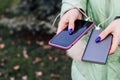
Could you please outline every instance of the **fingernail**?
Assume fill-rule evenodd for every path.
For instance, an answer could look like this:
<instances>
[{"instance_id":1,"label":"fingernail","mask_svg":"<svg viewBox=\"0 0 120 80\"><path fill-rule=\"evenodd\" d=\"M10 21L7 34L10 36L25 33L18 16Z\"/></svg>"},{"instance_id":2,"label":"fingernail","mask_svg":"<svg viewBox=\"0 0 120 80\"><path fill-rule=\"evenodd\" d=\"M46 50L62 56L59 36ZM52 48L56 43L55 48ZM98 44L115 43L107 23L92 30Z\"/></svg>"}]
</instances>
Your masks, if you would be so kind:
<instances>
[{"instance_id":1,"label":"fingernail","mask_svg":"<svg viewBox=\"0 0 120 80\"><path fill-rule=\"evenodd\" d=\"M96 43L100 42L101 38L102 37L98 36L95 41Z\"/></svg>"},{"instance_id":2,"label":"fingernail","mask_svg":"<svg viewBox=\"0 0 120 80\"><path fill-rule=\"evenodd\" d=\"M68 31L70 35L72 34L73 30L71 27Z\"/></svg>"}]
</instances>

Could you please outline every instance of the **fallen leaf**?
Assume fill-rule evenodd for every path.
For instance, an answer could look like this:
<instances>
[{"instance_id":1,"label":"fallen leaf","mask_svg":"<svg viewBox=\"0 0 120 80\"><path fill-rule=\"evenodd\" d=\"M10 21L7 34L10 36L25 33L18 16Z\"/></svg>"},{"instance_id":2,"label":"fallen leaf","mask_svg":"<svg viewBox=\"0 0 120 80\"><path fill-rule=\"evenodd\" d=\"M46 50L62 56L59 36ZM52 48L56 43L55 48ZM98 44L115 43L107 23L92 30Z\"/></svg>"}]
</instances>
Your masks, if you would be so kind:
<instances>
[{"instance_id":1,"label":"fallen leaf","mask_svg":"<svg viewBox=\"0 0 120 80\"><path fill-rule=\"evenodd\" d=\"M15 78L14 77L10 77L10 80L15 80Z\"/></svg>"},{"instance_id":2,"label":"fallen leaf","mask_svg":"<svg viewBox=\"0 0 120 80\"><path fill-rule=\"evenodd\" d=\"M48 55L48 59L51 60L53 60L53 57L50 55Z\"/></svg>"},{"instance_id":3,"label":"fallen leaf","mask_svg":"<svg viewBox=\"0 0 120 80\"><path fill-rule=\"evenodd\" d=\"M30 45L31 43L30 39L29 41L28 39L27 44Z\"/></svg>"},{"instance_id":4,"label":"fallen leaf","mask_svg":"<svg viewBox=\"0 0 120 80\"><path fill-rule=\"evenodd\" d=\"M42 61L43 60L39 57L36 57L34 61L33 60L33 64L37 63Z\"/></svg>"},{"instance_id":5,"label":"fallen leaf","mask_svg":"<svg viewBox=\"0 0 120 80\"><path fill-rule=\"evenodd\" d=\"M50 49L52 47L48 45L44 45L43 48L46 49Z\"/></svg>"},{"instance_id":6,"label":"fallen leaf","mask_svg":"<svg viewBox=\"0 0 120 80\"><path fill-rule=\"evenodd\" d=\"M58 57L55 57L54 60L56 63L58 61Z\"/></svg>"},{"instance_id":7,"label":"fallen leaf","mask_svg":"<svg viewBox=\"0 0 120 80\"><path fill-rule=\"evenodd\" d=\"M28 80L28 76L26 75L22 77L22 80Z\"/></svg>"},{"instance_id":8,"label":"fallen leaf","mask_svg":"<svg viewBox=\"0 0 120 80\"><path fill-rule=\"evenodd\" d=\"M21 68L19 67L21 66L17 65L12 68L15 70L19 70Z\"/></svg>"},{"instance_id":9,"label":"fallen leaf","mask_svg":"<svg viewBox=\"0 0 120 80\"><path fill-rule=\"evenodd\" d=\"M44 44L44 42L42 41L36 41L36 44L43 46Z\"/></svg>"},{"instance_id":10,"label":"fallen leaf","mask_svg":"<svg viewBox=\"0 0 120 80\"><path fill-rule=\"evenodd\" d=\"M18 53L17 56L19 58L22 56Z\"/></svg>"},{"instance_id":11,"label":"fallen leaf","mask_svg":"<svg viewBox=\"0 0 120 80\"><path fill-rule=\"evenodd\" d=\"M0 65L3 66L4 66L6 65L2 62Z\"/></svg>"},{"instance_id":12,"label":"fallen leaf","mask_svg":"<svg viewBox=\"0 0 120 80\"><path fill-rule=\"evenodd\" d=\"M1 42L3 40L1 36L0 39Z\"/></svg>"},{"instance_id":13,"label":"fallen leaf","mask_svg":"<svg viewBox=\"0 0 120 80\"><path fill-rule=\"evenodd\" d=\"M35 76L37 77L41 77L43 73L40 71L39 72L35 72Z\"/></svg>"},{"instance_id":14,"label":"fallen leaf","mask_svg":"<svg viewBox=\"0 0 120 80\"><path fill-rule=\"evenodd\" d=\"M23 49L23 55L26 60L27 58L28 60L29 56L27 53L27 48L25 46Z\"/></svg>"},{"instance_id":15,"label":"fallen leaf","mask_svg":"<svg viewBox=\"0 0 120 80\"><path fill-rule=\"evenodd\" d=\"M58 74L51 74L51 77L56 78L60 78L60 75Z\"/></svg>"},{"instance_id":16,"label":"fallen leaf","mask_svg":"<svg viewBox=\"0 0 120 80\"><path fill-rule=\"evenodd\" d=\"M23 55L25 59L29 59L29 55L27 53L23 53Z\"/></svg>"},{"instance_id":17,"label":"fallen leaf","mask_svg":"<svg viewBox=\"0 0 120 80\"><path fill-rule=\"evenodd\" d=\"M5 44L1 43L3 44L0 44L0 49L1 49L5 48Z\"/></svg>"},{"instance_id":18,"label":"fallen leaf","mask_svg":"<svg viewBox=\"0 0 120 80\"><path fill-rule=\"evenodd\" d=\"M23 48L23 53L27 53L27 49L25 48Z\"/></svg>"}]
</instances>

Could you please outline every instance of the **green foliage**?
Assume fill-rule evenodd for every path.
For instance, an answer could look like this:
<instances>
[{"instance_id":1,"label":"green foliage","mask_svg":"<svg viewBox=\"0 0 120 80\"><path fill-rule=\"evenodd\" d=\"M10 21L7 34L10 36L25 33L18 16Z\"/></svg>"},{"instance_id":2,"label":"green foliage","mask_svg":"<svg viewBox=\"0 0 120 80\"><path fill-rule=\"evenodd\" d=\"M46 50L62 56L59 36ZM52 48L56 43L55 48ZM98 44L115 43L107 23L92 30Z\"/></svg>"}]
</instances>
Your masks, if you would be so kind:
<instances>
[{"instance_id":1,"label":"green foliage","mask_svg":"<svg viewBox=\"0 0 120 80\"><path fill-rule=\"evenodd\" d=\"M19 4L21 0L12 0L12 5L10 6L18 6L18 4Z\"/></svg>"},{"instance_id":2,"label":"green foliage","mask_svg":"<svg viewBox=\"0 0 120 80\"><path fill-rule=\"evenodd\" d=\"M54 33L56 29L56 27L54 27L54 29L51 27L54 20L56 16L60 11L60 6L61 0L3 0L5 1L0 1L0 15L1 13L0 18L2 15L2 17L0 21L0 26L1 24L17 30L21 30L23 27L28 28L28 29L34 31L32 32L37 31L46 31L44 32L51 34L49 33ZM3 19L5 18L6 20Z\"/></svg>"},{"instance_id":3,"label":"green foliage","mask_svg":"<svg viewBox=\"0 0 120 80\"><path fill-rule=\"evenodd\" d=\"M17 17L18 13L16 14L14 13L15 12L15 8L17 8L18 4L20 3L20 0L5 0L3 1L3 0L0 0L0 17L1 17L1 15L4 15L5 17L10 18L10 17L13 18L13 17ZM14 11L12 9L14 9ZM17 9L16 10L17 10Z\"/></svg>"},{"instance_id":4,"label":"green foliage","mask_svg":"<svg viewBox=\"0 0 120 80\"><path fill-rule=\"evenodd\" d=\"M10 7L13 0L3 0L5 1L1 0L0 1L0 13L5 11L6 9L6 8Z\"/></svg>"}]
</instances>

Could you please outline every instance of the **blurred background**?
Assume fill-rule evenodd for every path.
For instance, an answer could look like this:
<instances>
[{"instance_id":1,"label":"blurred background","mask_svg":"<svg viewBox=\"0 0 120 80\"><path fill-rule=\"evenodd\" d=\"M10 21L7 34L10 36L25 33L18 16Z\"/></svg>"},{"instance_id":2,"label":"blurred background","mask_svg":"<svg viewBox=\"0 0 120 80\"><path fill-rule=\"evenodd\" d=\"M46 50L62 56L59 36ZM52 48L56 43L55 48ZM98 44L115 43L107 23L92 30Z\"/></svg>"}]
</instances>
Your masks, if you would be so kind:
<instances>
[{"instance_id":1,"label":"blurred background","mask_svg":"<svg viewBox=\"0 0 120 80\"><path fill-rule=\"evenodd\" d=\"M54 28L53 26L52 28L52 24L55 18L60 11L61 4L61 0L0 0L0 80L71 80L71 72L70 74L71 68L71 59L66 55L65 51L55 48L52 47L48 45L48 41L54 36L56 31L58 20L57 21Z\"/></svg>"}]
</instances>

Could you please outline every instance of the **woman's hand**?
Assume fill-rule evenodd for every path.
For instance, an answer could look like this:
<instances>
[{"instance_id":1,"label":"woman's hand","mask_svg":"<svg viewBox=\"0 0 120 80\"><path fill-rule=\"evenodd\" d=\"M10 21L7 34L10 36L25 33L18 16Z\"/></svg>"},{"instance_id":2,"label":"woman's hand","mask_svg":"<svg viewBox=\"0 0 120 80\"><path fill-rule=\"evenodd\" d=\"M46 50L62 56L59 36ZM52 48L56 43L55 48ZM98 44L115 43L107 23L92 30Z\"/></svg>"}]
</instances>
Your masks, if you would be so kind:
<instances>
[{"instance_id":1,"label":"woman's hand","mask_svg":"<svg viewBox=\"0 0 120 80\"><path fill-rule=\"evenodd\" d=\"M80 10L74 9L72 9L70 10L64 14L59 23L58 26L57 34L67 27L68 25L68 29L70 35L74 30L74 24L75 20L80 19L82 18L82 14L78 11Z\"/></svg>"},{"instance_id":2,"label":"woman's hand","mask_svg":"<svg viewBox=\"0 0 120 80\"><path fill-rule=\"evenodd\" d=\"M107 35L111 33L113 35L113 39L110 51L110 54L116 53L115 52L117 48L119 44L120 46L120 19L117 19L115 20L109 24L109 26L101 33L97 39L99 40L97 41L100 41L104 39Z\"/></svg>"}]
</instances>

